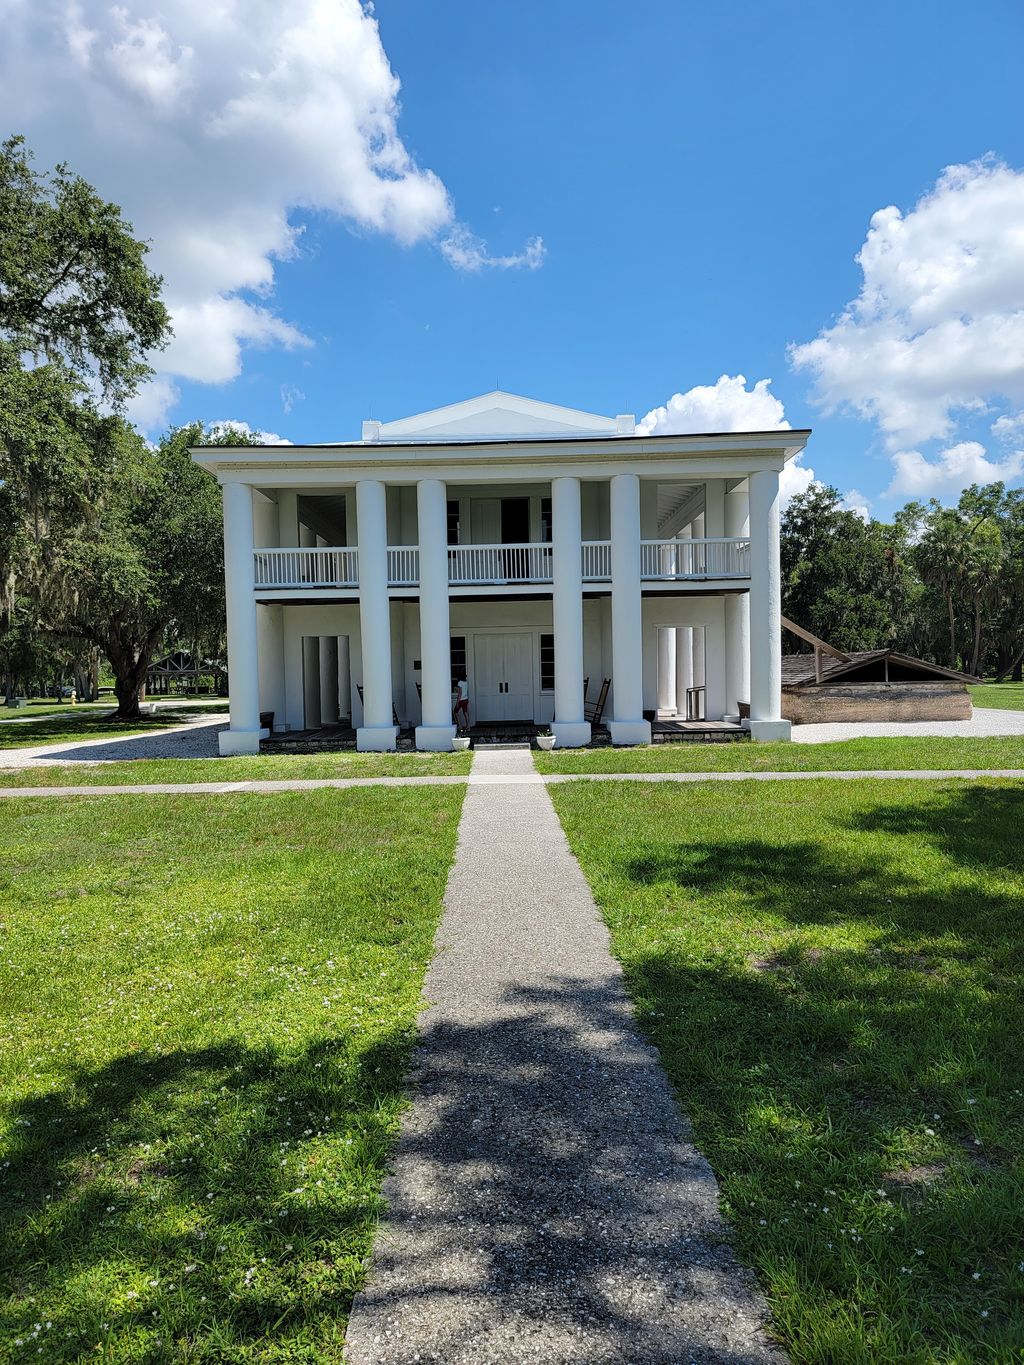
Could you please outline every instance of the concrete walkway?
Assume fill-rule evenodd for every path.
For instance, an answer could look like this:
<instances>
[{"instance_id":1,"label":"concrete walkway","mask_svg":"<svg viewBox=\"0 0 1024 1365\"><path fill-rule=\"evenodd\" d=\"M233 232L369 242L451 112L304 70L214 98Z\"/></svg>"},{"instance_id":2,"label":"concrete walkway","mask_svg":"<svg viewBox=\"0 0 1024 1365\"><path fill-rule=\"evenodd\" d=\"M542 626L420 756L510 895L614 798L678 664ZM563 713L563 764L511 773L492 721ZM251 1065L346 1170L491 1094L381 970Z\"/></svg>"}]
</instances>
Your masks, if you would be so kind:
<instances>
[{"instance_id":1,"label":"concrete walkway","mask_svg":"<svg viewBox=\"0 0 1024 1365\"><path fill-rule=\"evenodd\" d=\"M72 736L54 743L22 746L0 750L0 768L25 768L82 762L93 764L142 759L175 758L207 758L219 755L217 734L229 724L223 714L204 714L166 727L148 729L138 733L76 739Z\"/></svg>"},{"instance_id":2,"label":"concrete walkway","mask_svg":"<svg viewBox=\"0 0 1024 1365\"><path fill-rule=\"evenodd\" d=\"M437 947L424 990L429 1001L413 1083L413 1100L384 1190L390 1210L380 1230L367 1288L355 1300L345 1356L354 1365L504 1365L526 1361L557 1365L685 1365L689 1362L764 1362L785 1360L763 1331L764 1310L750 1277L731 1257L711 1169L693 1146L658 1059L637 1032L604 926L528 751L477 752L474 778L468 789Z\"/></svg>"},{"instance_id":3,"label":"concrete walkway","mask_svg":"<svg viewBox=\"0 0 1024 1365\"><path fill-rule=\"evenodd\" d=\"M439 785L498 786L548 785L575 781L663 783L741 782L746 781L769 782L781 781L883 779L920 780L955 779L1024 779L1024 769L790 771L734 771L722 772L539 774L535 772L489 773L478 771L476 765L469 776L447 775L388 776L326 779L280 779L166 783L126 783L7 787L0 787L0 799L45 796L66 797L124 795L221 795L235 793L275 794L280 792L359 788L371 786L406 787ZM476 762L488 755L479 753ZM0 754L0 775L4 770Z\"/></svg>"},{"instance_id":4,"label":"concrete walkway","mask_svg":"<svg viewBox=\"0 0 1024 1365\"><path fill-rule=\"evenodd\" d=\"M793 727L792 740L798 743L813 744L874 737L937 737L958 738L1001 737L1024 734L1024 711L1000 708L974 707L971 717L960 721L886 722L839 722L799 725Z\"/></svg>"}]
</instances>

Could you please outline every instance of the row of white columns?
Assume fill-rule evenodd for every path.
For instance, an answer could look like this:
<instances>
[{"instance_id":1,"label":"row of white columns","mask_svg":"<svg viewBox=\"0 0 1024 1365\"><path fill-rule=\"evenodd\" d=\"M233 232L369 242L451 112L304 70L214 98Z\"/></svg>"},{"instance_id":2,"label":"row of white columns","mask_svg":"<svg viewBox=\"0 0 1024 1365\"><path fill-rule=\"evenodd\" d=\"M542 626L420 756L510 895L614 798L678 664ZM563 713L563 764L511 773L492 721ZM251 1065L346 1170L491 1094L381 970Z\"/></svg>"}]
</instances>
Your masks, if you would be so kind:
<instances>
[{"instance_id":1,"label":"row of white columns","mask_svg":"<svg viewBox=\"0 0 1024 1365\"><path fill-rule=\"evenodd\" d=\"M749 631L751 720L754 737L766 738L789 732L781 718L780 591L778 553L778 473L761 470L749 476L751 560L749 626L746 594L726 598L726 635L737 648L728 656L741 659L744 633ZM643 714L640 478L628 472L610 479L612 663L612 716L608 723L613 744L649 743L652 729ZM390 602L388 596L386 485L377 479L356 482L359 559L359 603L363 684L363 723L357 731L357 747L364 750L394 749L397 737L393 708ZM422 721L415 732L418 749L447 750L452 740L446 486L442 480L426 479L417 483L420 590ZM568 476L552 479L552 603L555 646L555 714L552 727L561 748L587 744L591 728L584 716L580 480ZM221 753L257 752L260 736L256 609L253 581L253 522L252 487L229 481L223 487L231 726L221 737ZM674 646L677 697L703 673L696 638L704 632L677 630ZM337 657L321 649L305 671L315 677L320 695L338 696ZM281 516L300 534L292 494L282 493ZM723 510L728 525L730 497ZM733 525L726 534L744 534Z\"/></svg>"}]
</instances>

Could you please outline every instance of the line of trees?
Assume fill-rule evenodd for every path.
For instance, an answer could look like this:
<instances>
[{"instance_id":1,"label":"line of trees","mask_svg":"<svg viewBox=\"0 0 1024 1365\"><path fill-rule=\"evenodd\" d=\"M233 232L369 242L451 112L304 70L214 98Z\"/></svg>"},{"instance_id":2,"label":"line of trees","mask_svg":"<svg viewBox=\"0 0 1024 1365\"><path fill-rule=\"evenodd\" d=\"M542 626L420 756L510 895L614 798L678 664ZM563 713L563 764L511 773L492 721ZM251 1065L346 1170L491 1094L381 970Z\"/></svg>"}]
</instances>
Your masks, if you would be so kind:
<instances>
[{"instance_id":1,"label":"line of trees","mask_svg":"<svg viewBox=\"0 0 1024 1365\"><path fill-rule=\"evenodd\" d=\"M1024 656L1024 491L997 483L965 489L955 507L944 507L937 501L907 503L889 523L868 519L842 506L841 494L833 487L817 485L791 500L782 518L781 545L784 614L839 648L853 650L892 647L971 674L1020 678ZM801 645L786 635L783 648L796 652Z\"/></svg>"},{"instance_id":2,"label":"line of trees","mask_svg":"<svg viewBox=\"0 0 1024 1365\"><path fill-rule=\"evenodd\" d=\"M0 144L0 685L9 697L34 678L73 675L87 693L95 686L101 653L113 672L119 718L137 716L148 667L157 649L185 641L202 653L220 654L224 630L222 525L218 487L188 456L188 446L213 439L228 444L249 443L247 437L228 430L214 436L197 423L170 431L154 448L123 417L125 403L152 372L148 357L170 337L170 320L160 297L162 280L146 267L147 244L137 240L120 212L64 166L39 174L21 138Z\"/></svg>"}]
</instances>

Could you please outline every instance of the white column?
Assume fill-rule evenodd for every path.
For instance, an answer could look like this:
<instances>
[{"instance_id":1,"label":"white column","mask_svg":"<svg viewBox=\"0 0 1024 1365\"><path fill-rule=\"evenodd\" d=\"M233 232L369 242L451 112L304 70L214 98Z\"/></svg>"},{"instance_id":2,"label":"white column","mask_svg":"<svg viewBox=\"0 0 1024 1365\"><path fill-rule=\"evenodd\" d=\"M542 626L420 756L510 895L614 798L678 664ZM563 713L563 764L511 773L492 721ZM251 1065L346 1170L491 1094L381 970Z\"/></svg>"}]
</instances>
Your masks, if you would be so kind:
<instances>
[{"instance_id":1,"label":"white column","mask_svg":"<svg viewBox=\"0 0 1024 1365\"><path fill-rule=\"evenodd\" d=\"M223 486L223 510L230 714L230 729L219 734L219 751L223 756L258 753L260 740L257 616L254 586L254 545L252 488L246 484L231 482Z\"/></svg>"},{"instance_id":2,"label":"white column","mask_svg":"<svg viewBox=\"0 0 1024 1365\"><path fill-rule=\"evenodd\" d=\"M356 485L358 540L360 623L363 681L363 724L357 731L357 749L365 752L396 749L397 729L393 721L390 607L387 585L387 525L385 484L376 480L359 480Z\"/></svg>"},{"instance_id":3,"label":"white column","mask_svg":"<svg viewBox=\"0 0 1024 1365\"><path fill-rule=\"evenodd\" d=\"M671 716L676 713L676 629L672 627L658 628L657 685L657 710ZM659 552L661 573L674 576L677 570L677 551L674 544L667 544L662 546Z\"/></svg>"},{"instance_id":4,"label":"white column","mask_svg":"<svg viewBox=\"0 0 1024 1365\"><path fill-rule=\"evenodd\" d=\"M791 724L781 718L781 586L779 532L779 473L773 470L762 470L749 475L750 559L750 647L751 735L753 739L789 739Z\"/></svg>"},{"instance_id":5,"label":"white column","mask_svg":"<svg viewBox=\"0 0 1024 1365\"><path fill-rule=\"evenodd\" d=\"M350 656L349 636L337 637L338 676L339 719L346 722L350 721L352 712L351 691Z\"/></svg>"},{"instance_id":6,"label":"white column","mask_svg":"<svg viewBox=\"0 0 1024 1365\"><path fill-rule=\"evenodd\" d=\"M319 636L304 635L302 641L303 695L303 729L315 729L321 726L320 659ZM305 524L299 523L298 528L299 545L305 549L317 549L317 537L315 532Z\"/></svg>"},{"instance_id":7,"label":"white column","mask_svg":"<svg viewBox=\"0 0 1024 1365\"><path fill-rule=\"evenodd\" d=\"M318 648L319 680L319 718L322 725L336 725L338 720L338 683L337 636L320 636ZM324 537L316 535L316 548L329 548L329 543Z\"/></svg>"},{"instance_id":8,"label":"white column","mask_svg":"<svg viewBox=\"0 0 1024 1365\"><path fill-rule=\"evenodd\" d=\"M675 674L676 682L676 710L679 717L685 719L687 714L687 691L693 684L692 628L688 627L677 627L675 632L676 660ZM685 542L691 539L691 527L687 526L678 532L676 538L680 542L677 552L677 570L681 573L687 573L691 570L690 552Z\"/></svg>"},{"instance_id":9,"label":"white column","mask_svg":"<svg viewBox=\"0 0 1024 1365\"><path fill-rule=\"evenodd\" d=\"M750 703L750 687L749 593L743 591L728 594L725 599L726 661L726 719L739 718L739 703ZM745 537L749 535L749 507L747 491L738 489L725 494L725 535L731 537Z\"/></svg>"},{"instance_id":10,"label":"white column","mask_svg":"<svg viewBox=\"0 0 1024 1365\"><path fill-rule=\"evenodd\" d=\"M587 744L591 737L591 726L584 716L583 677L583 616L581 547L582 535L581 492L579 478L560 477L552 480L552 602L555 660L554 716L552 730L559 748L577 747Z\"/></svg>"},{"instance_id":11,"label":"white column","mask_svg":"<svg viewBox=\"0 0 1024 1365\"><path fill-rule=\"evenodd\" d=\"M658 675L657 682L658 710L674 715L677 709L676 702L676 629L663 627L658 629Z\"/></svg>"},{"instance_id":12,"label":"white column","mask_svg":"<svg viewBox=\"0 0 1024 1365\"><path fill-rule=\"evenodd\" d=\"M444 481L428 479L419 481L416 488L420 587L420 644L422 705L421 724L416 727L416 748L424 750L450 752L456 729L452 723L450 629L447 534L447 491Z\"/></svg>"},{"instance_id":13,"label":"white column","mask_svg":"<svg viewBox=\"0 0 1024 1365\"><path fill-rule=\"evenodd\" d=\"M643 717L642 606L640 564L640 492L638 476L622 473L610 479L610 508L612 595L612 666L614 718L608 723L612 741L616 745L651 743L651 726Z\"/></svg>"},{"instance_id":14,"label":"white column","mask_svg":"<svg viewBox=\"0 0 1024 1365\"><path fill-rule=\"evenodd\" d=\"M691 627L676 627L676 705L677 715L684 720L687 716L687 690L693 686L693 632Z\"/></svg>"},{"instance_id":15,"label":"white column","mask_svg":"<svg viewBox=\"0 0 1024 1365\"><path fill-rule=\"evenodd\" d=\"M320 690L321 721L323 725L337 725L339 718L338 691L338 640L336 636L320 636L319 641Z\"/></svg>"}]
</instances>

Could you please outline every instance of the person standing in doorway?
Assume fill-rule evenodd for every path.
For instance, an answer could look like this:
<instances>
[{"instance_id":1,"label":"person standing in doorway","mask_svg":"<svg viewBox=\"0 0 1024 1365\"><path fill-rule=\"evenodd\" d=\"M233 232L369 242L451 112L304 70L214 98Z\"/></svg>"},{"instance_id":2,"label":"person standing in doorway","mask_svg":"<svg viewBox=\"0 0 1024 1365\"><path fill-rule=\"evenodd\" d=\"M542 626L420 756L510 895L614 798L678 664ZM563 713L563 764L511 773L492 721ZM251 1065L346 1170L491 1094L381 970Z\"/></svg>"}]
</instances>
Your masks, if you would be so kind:
<instances>
[{"instance_id":1,"label":"person standing in doorway","mask_svg":"<svg viewBox=\"0 0 1024 1365\"><path fill-rule=\"evenodd\" d=\"M456 683L455 722L460 733L469 731L469 704L468 683L466 675L463 670L459 675Z\"/></svg>"}]
</instances>

